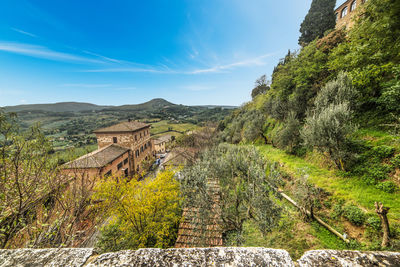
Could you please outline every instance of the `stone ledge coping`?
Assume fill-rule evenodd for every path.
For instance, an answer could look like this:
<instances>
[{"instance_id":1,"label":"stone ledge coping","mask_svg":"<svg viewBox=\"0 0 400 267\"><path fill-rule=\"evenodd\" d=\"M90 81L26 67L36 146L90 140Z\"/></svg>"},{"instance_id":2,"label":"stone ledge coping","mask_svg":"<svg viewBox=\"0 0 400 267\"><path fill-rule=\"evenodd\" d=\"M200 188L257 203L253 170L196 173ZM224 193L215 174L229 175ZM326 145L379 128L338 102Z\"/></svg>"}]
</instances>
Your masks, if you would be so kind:
<instances>
[{"instance_id":1,"label":"stone ledge coping","mask_svg":"<svg viewBox=\"0 0 400 267\"><path fill-rule=\"evenodd\" d=\"M68 266L79 267L88 266L92 267L99 266L244 266L286 266L290 267L299 266L390 266L400 266L400 252L368 252L354 251L320 250L307 251L298 261L293 261L286 250L265 248L249 247L219 247L217 248L201 248L159 249L151 248L135 250L128 250L98 255L93 248L65 248L0 250L0 267L11 266L23 267L50 266Z\"/></svg>"}]
</instances>

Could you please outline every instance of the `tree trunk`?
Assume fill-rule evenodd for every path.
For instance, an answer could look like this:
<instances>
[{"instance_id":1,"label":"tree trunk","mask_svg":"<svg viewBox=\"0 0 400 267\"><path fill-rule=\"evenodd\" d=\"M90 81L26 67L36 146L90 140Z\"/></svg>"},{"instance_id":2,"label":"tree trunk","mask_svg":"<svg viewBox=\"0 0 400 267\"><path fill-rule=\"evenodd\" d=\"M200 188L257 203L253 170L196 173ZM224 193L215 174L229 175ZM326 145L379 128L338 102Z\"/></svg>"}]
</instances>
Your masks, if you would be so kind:
<instances>
[{"instance_id":1,"label":"tree trunk","mask_svg":"<svg viewBox=\"0 0 400 267\"><path fill-rule=\"evenodd\" d=\"M390 242L389 238L390 232L389 224L387 216L387 214L390 208L386 207L384 207L382 203L378 202L380 203L375 202L376 213L378 214L381 220L383 232L383 237L381 246L384 248L388 246L389 246Z\"/></svg>"},{"instance_id":2,"label":"tree trunk","mask_svg":"<svg viewBox=\"0 0 400 267\"><path fill-rule=\"evenodd\" d=\"M268 140L266 136L262 133L261 136L263 137L265 145L266 144L268 144Z\"/></svg>"}]
</instances>

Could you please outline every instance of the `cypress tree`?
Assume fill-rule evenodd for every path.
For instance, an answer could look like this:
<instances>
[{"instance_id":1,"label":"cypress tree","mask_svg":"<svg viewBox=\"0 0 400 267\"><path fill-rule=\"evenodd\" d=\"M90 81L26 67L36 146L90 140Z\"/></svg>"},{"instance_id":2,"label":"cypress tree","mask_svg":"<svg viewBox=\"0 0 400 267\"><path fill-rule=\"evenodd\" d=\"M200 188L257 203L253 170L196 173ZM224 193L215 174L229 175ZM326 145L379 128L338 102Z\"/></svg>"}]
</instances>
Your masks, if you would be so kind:
<instances>
[{"instance_id":1,"label":"cypress tree","mask_svg":"<svg viewBox=\"0 0 400 267\"><path fill-rule=\"evenodd\" d=\"M313 0L310 8L301 25L300 30L301 35L299 38L299 44L303 46L311 42L316 38L321 38L326 31L334 28L336 23L335 18L334 9L336 4L336 0Z\"/></svg>"}]
</instances>

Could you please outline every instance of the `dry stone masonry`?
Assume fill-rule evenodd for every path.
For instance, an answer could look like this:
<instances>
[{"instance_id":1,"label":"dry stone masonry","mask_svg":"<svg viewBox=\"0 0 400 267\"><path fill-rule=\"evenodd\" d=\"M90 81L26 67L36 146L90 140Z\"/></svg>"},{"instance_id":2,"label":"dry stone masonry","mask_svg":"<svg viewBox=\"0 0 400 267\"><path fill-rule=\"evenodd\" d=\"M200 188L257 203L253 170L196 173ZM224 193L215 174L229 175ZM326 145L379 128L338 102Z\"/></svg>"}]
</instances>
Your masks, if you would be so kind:
<instances>
[{"instance_id":1,"label":"dry stone masonry","mask_svg":"<svg viewBox=\"0 0 400 267\"><path fill-rule=\"evenodd\" d=\"M293 261L287 251L279 249L260 248L222 247L217 248L189 248L167 249L149 249L129 250L103 254L99 255L91 248L36 249L28 249L0 250L0 267L13 266L19 267L54 266L68 266L75 267L86 266L90 267L105 266L184 266L190 267L199 266L269 266L273 267L318 266L330 267L335 266L400 266L400 252L369 252L324 250L307 251L298 261Z\"/></svg>"}]
</instances>

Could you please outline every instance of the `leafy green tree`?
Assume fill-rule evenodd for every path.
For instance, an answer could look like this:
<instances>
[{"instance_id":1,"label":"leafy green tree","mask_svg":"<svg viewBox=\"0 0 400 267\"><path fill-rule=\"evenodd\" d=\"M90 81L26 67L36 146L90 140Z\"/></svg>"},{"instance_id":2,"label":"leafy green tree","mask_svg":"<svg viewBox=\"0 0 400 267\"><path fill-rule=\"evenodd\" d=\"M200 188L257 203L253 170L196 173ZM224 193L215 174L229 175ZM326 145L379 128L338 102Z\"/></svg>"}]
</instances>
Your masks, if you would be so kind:
<instances>
[{"instance_id":1,"label":"leafy green tree","mask_svg":"<svg viewBox=\"0 0 400 267\"><path fill-rule=\"evenodd\" d=\"M275 170L273 164L266 162L254 147L239 146L224 144L220 144L219 146L204 153L199 161L189 168L183 169L182 176L181 186L185 199L186 205L199 208L199 219L206 219L213 205L219 204L221 208L221 214L211 216L219 216L222 220L224 233L232 233L235 237L234 244L239 245L243 242L242 237L243 225L245 221L252 220L256 223L263 234L265 234L273 229L279 221L281 209L277 206L272 197L279 175ZM220 191L219 193L220 197L219 203L214 203L215 199L210 193L209 187L212 186L212 181L215 181ZM269 170L269 175L266 177L266 170Z\"/></svg>"},{"instance_id":2,"label":"leafy green tree","mask_svg":"<svg viewBox=\"0 0 400 267\"><path fill-rule=\"evenodd\" d=\"M320 113L307 117L304 127L301 132L302 137L306 146L311 148L315 148L321 152L327 153L329 157L335 164L338 169L345 170L345 162L349 155L348 146L349 145L347 137L355 131L355 126L351 122L353 116L348 104L349 103L343 103L338 105L331 105L326 108Z\"/></svg>"},{"instance_id":3,"label":"leafy green tree","mask_svg":"<svg viewBox=\"0 0 400 267\"><path fill-rule=\"evenodd\" d=\"M299 38L299 44L303 46L309 43L317 38L321 38L327 30L334 29L336 23L335 20L334 7L335 9L336 0L313 0L310 8L306 16L301 25L300 30L301 35Z\"/></svg>"},{"instance_id":4,"label":"leafy green tree","mask_svg":"<svg viewBox=\"0 0 400 267\"><path fill-rule=\"evenodd\" d=\"M263 94L265 94L270 88L270 82L266 80L266 75L262 75L261 77L256 80L254 89L252 91L251 95L253 99L258 95Z\"/></svg>"},{"instance_id":5,"label":"leafy green tree","mask_svg":"<svg viewBox=\"0 0 400 267\"><path fill-rule=\"evenodd\" d=\"M336 79L329 82L322 88L316 97L314 103L314 108L313 113L319 113L332 104L337 105L343 103L348 103L351 108L355 109L356 102L358 94L358 91L353 87L352 82L347 73L342 72L337 75Z\"/></svg>"},{"instance_id":6,"label":"leafy green tree","mask_svg":"<svg viewBox=\"0 0 400 267\"><path fill-rule=\"evenodd\" d=\"M287 152L292 153L293 153L295 148L299 145L301 140L300 137L300 129L301 125L299 121L296 117L294 113L295 112L290 112L287 119L285 120L284 125L280 132L279 131L278 140L278 146L282 148L286 149Z\"/></svg>"},{"instance_id":7,"label":"leafy green tree","mask_svg":"<svg viewBox=\"0 0 400 267\"><path fill-rule=\"evenodd\" d=\"M304 217L313 219L314 215L316 201L318 201L322 194L322 190L316 187L308 181L308 175L304 173L296 182L295 187L295 195L298 204L301 208Z\"/></svg>"},{"instance_id":8,"label":"leafy green tree","mask_svg":"<svg viewBox=\"0 0 400 267\"><path fill-rule=\"evenodd\" d=\"M354 132L356 127L352 122L353 117L352 102L357 94L355 90L351 85L351 82L345 73L340 73L336 80L327 83L317 96L314 102L315 106L306 119L304 126L301 132L302 137L306 146L311 148L315 148L321 152L328 154L330 158L341 171L345 169L345 162L350 155L348 147L349 143L348 136Z\"/></svg>"},{"instance_id":9,"label":"leafy green tree","mask_svg":"<svg viewBox=\"0 0 400 267\"><path fill-rule=\"evenodd\" d=\"M113 251L121 249L134 249L146 247L154 247L165 248L173 246L175 242L177 234L177 230L181 217L181 195L178 182L175 179L175 171L169 169L159 173L153 178L150 177L143 181L137 181L135 178L130 181L122 180L115 177L110 177L99 184L96 189L93 199L99 199L103 200L100 207L104 208L105 215L112 218L111 222L102 229L102 236L98 245L102 251Z\"/></svg>"},{"instance_id":10,"label":"leafy green tree","mask_svg":"<svg viewBox=\"0 0 400 267\"><path fill-rule=\"evenodd\" d=\"M360 92L361 112L377 108L376 103L378 99L387 86L388 82L397 76L394 69L400 62L400 2L393 0L374 0L368 1L364 4L360 15L355 24L348 33L348 40L338 45L329 56L329 66L330 70L337 73L340 71L347 71L351 77L353 84Z\"/></svg>"}]
</instances>

